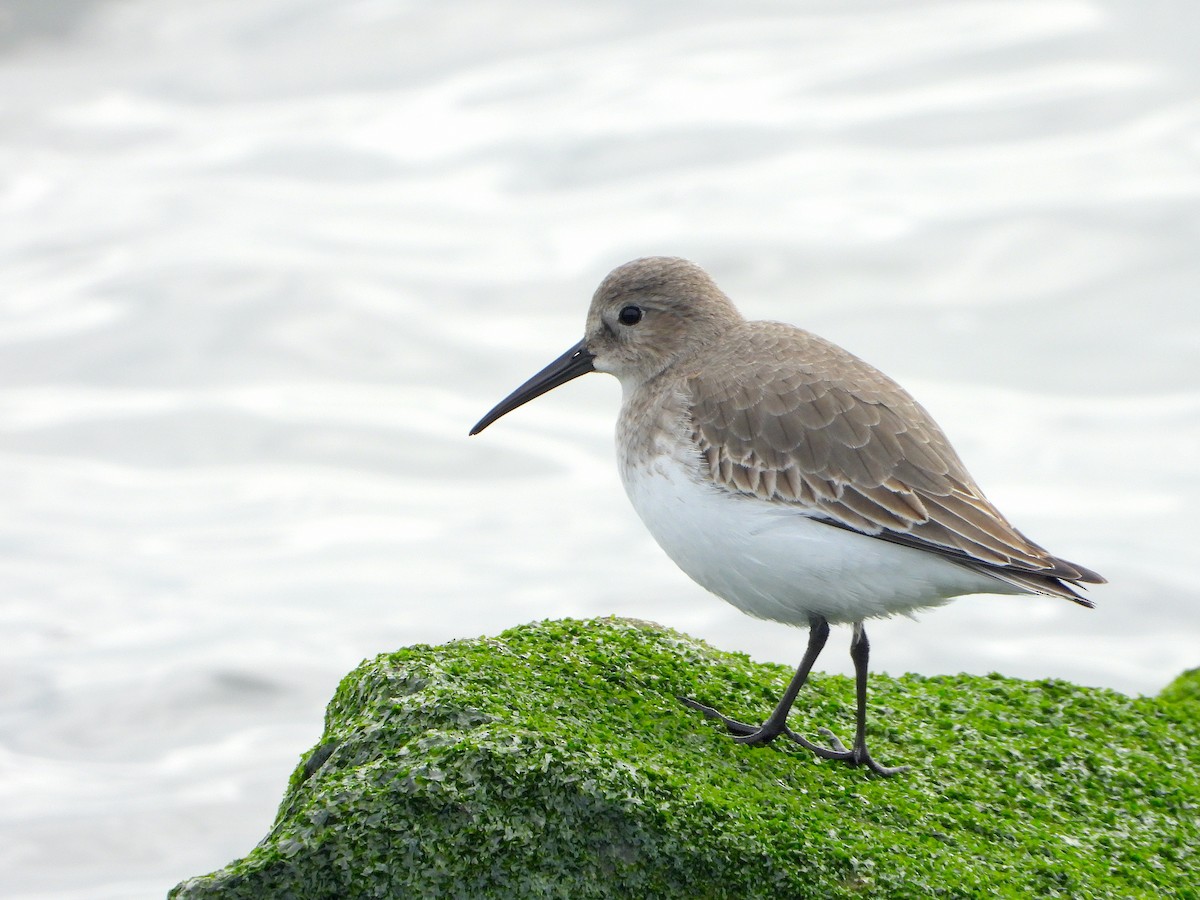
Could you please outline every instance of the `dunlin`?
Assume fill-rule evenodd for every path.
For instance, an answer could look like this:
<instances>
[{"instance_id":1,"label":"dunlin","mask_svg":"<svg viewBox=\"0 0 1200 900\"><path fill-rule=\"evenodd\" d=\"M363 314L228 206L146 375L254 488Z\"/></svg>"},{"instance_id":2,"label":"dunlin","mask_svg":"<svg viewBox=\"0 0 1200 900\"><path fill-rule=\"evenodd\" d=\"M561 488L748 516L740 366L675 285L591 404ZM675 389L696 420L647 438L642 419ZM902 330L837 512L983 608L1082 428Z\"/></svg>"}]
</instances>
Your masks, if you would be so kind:
<instances>
[{"instance_id":1,"label":"dunlin","mask_svg":"<svg viewBox=\"0 0 1200 900\"><path fill-rule=\"evenodd\" d=\"M571 379L592 371L614 374L622 384L623 398L616 431L619 469L627 495L649 531L672 560L697 583L752 616L810 628L804 658L775 709L760 727L743 723L691 698L682 702L722 722L738 742L761 745L783 735L817 755L891 775L906 768L879 765L866 746L866 696L869 646L863 620L937 606L968 593L1045 594L1092 606L1075 588L1105 580L1086 568L1054 556L1021 534L985 497L932 417L896 382L847 351L809 332L782 323L746 321L703 269L681 258L637 259L610 272L593 295L583 339L493 408L470 431L476 435L498 418ZM830 623L852 623L851 655L857 675L856 735L849 749L826 729L819 729L829 746L812 742L787 727L787 715L828 637Z\"/></svg>"}]
</instances>

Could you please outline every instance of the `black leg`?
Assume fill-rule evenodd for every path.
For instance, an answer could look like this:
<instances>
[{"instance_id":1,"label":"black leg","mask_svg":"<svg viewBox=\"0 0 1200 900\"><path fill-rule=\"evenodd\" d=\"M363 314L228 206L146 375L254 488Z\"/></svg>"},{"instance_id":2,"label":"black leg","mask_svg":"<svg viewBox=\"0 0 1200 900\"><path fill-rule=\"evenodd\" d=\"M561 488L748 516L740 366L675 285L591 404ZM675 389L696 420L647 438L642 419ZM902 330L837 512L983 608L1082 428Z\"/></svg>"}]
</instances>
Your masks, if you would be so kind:
<instances>
[{"instance_id":1,"label":"black leg","mask_svg":"<svg viewBox=\"0 0 1200 900\"><path fill-rule=\"evenodd\" d=\"M688 698L678 698L686 705L722 722L737 742L753 745L765 744L782 735L822 758L840 760L852 765L865 765L873 772L884 777L906 771L908 767L884 767L871 758L866 746L866 709L869 644L861 621L855 624L851 652L856 674L856 732L853 749L848 749L827 729L820 729L821 734L829 741L830 747L819 746L791 730L786 723L791 708L829 636L829 624L823 617L815 616L811 620L808 646L799 667L770 717L760 726L753 726L728 717L711 707Z\"/></svg>"},{"instance_id":2,"label":"black leg","mask_svg":"<svg viewBox=\"0 0 1200 900\"><path fill-rule=\"evenodd\" d=\"M882 766L871 757L866 746L867 685L869 652L870 644L861 620L855 624L850 653L855 668L856 684L856 722L855 737L852 749L847 749L838 738L827 729L819 729L841 758L852 765L865 765L873 772L882 776L891 776L908 770L909 766L890 767Z\"/></svg>"},{"instance_id":3,"label":"black leg","mask_svg":"<svg viewBox=\"0 0 1200 900\"><path fill-rule=\"evenodd\" d=\"M722 715L715 709L688 698L678 698L686 705L703 713L706 717L719 719L734 736L734 741L753 745L766 744L782 734L804 745L809 743L791 731L786 724L788 714L800 689L806 681L812 667L827 641L829 630L828 622L822 617L814 617L810 622L809 642L803 659L771 716L758 728ZM814 746L809 749L824 750Z\"/></svg>"},{"instance_id":4,"label":"black leg","mask_svg":"<svg viewBox=\"0 0 1200 900\"><path fill-rule=\"evenodd\" d=\"M854 746L856 757L861 762L861 757L866 755L866 713L868 666L870 645L863 624L859 621L855 624L850 653L855 668L856 682L856 728Z\"/></svg>"}]
</instances>

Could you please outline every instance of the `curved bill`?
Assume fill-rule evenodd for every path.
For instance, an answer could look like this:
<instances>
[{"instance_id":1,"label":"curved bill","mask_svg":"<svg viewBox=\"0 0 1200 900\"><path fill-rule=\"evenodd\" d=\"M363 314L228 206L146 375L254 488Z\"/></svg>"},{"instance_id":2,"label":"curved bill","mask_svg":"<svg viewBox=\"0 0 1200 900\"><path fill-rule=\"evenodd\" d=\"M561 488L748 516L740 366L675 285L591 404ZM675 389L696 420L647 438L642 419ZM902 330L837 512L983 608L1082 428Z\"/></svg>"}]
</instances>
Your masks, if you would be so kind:
<instances>
[{"instance_id":1,"label":"curved bill","mask_svg":"<svg viewBox=\"0 0 1200 900\"><path fill-rule=\"evenodd\" d=\"M594 371L593 362L595 356L586 349L585 342L582 340L519 387L487 413L470 431L470 435L478 434L496 420L527 402L577 377Z\"/></svg>"}]
</instances>

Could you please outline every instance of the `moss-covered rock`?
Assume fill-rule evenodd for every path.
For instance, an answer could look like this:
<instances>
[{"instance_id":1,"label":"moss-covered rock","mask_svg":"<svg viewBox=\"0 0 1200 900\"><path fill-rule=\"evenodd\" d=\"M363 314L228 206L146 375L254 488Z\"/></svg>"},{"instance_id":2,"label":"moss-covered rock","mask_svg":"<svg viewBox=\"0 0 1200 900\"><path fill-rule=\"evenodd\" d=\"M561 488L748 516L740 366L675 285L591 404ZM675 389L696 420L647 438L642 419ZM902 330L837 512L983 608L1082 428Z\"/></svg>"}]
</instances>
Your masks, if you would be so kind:
<instances>
[{"instance_id":1,"label":"moss-covered rock","mask_svg":"<svg viewBox=\"0 0 1200 900\"><path fill-rule=\"evenodd\" d=\"M1160 697L1163 701L1173 703L1191 703L1200 705L1200 668L1195 668L1187 671L1179 676L1161 692ZM1200 710L1195 714L1200 715Z\"/></svg>"},{"instance_id":2,"label":"moss-covered rock","mask_svg":"<svg viewBox=\"0 0 1200 900\"><path fill-rule=\"evenodd\" d=\"M1046 898L1196 897L1200 878L1200 709L1194 680L1163 698L1137 698L1057 681L1028 682L999 677L872 677L871 736L873 752L883 763L910 763L913 770L890 780L813 756L783 740L761 749L734 744L718 725L682 707L677 695L695 696L755 722L767 714L792 673L785 667L758 664L648 623L611 620L549 622L513 629L500 637L409 648L366 663L346 677L329 706L324 737L294 773L273 830L244 860L176 887L172 898L339 900L373 897L495 897ZM843 677L815 675L792 714L792 726L811 735L822 724L844 733L853 730L853 684Z\"/></svg>"}]
</instances>

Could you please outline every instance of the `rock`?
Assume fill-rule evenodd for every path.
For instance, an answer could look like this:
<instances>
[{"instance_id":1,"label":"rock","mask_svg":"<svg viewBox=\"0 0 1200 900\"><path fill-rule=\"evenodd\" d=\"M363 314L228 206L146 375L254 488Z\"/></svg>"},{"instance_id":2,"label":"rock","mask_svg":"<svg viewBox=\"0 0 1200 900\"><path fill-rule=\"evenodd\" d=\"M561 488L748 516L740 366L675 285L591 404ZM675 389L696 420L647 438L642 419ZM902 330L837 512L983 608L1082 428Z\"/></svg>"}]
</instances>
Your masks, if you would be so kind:
<instances>
[{"instance_id":1,"label":"rock","mask_svg":"<svg viewBox=\"0 0 1200 900\"><path fill-rule=\"evenodd\" d=\"M408 648L365 663L345 678L328 708L324 737L295 771L272 831L243 860L175 887L171 898L338 900L374 897L751 898L1114 897L1194 896L1200 881L1200 710L1194 680L1161 698L1135 698L1058 681L1027 682L998 676L871 678L872 751L884 764L910 763L912 771L888 780L820 759L783 741L758 749L735 744L717 725L684 708L675 697L692 695L748 720L762 720L792 674L787 667L757 664L646 622L605 620L540 622L490 638ZM828 725L847 740L853 726L853 685L847 678L817 674L802 693L790 723L804 734Z\"/></svg>"}]
</instances>

